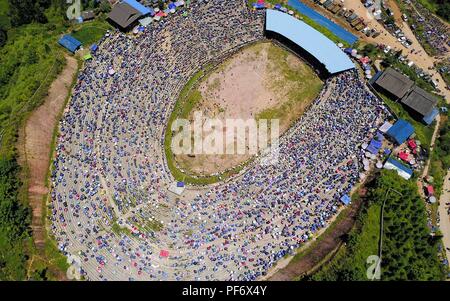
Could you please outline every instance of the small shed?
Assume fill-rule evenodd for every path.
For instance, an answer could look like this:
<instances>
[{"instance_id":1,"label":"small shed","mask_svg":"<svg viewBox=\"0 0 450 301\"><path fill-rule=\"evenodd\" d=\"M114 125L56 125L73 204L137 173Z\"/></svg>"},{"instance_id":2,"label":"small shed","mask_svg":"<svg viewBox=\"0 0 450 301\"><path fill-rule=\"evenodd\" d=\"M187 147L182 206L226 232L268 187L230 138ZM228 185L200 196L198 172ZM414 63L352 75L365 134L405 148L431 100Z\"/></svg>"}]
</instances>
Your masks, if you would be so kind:
<instances>
[{"instance_id":1,"label":"small shed","mask_svg":"<svg viewBox=\"0 0 450 301\"><path fill-rule=\"evenodd\" d=\"M391 127L390 127L386 134L394 140L399 145L403 143L413 134L414 134L414 127L408 122L402 119L400 119Z\"/></svg>"},{"instance_id":2,"label":"small shed","mask_svg":"<svg viewBox=\"0 0 450 301\"><path fill-rule=\"evenodd\" d=\"M59 44L71 52L74 53L81 47L82 43L70 35L66 34L58 41Z\"/></svg>"}]
</instances>

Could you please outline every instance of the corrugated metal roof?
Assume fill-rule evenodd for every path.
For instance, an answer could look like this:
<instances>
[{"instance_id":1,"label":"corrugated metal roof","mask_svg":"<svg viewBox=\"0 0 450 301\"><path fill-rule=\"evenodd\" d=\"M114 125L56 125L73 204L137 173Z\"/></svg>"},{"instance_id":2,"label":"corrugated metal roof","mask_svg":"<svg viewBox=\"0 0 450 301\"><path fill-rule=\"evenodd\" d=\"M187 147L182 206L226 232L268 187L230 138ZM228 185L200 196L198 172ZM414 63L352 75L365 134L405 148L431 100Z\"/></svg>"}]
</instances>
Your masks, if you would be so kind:
<instances>
[{"instance_id":1,"label":"corrugated metal roof","mask_svg":"<svg viewBox=\"0 0 450 301\"><path fill-rule=\"evenodd\" d=\"M123 2L128 4L137 10L143 15L145 16L146 15L154 13L154 10L151 8L149 8L134 0L124 0Z\"/></svg>"},{"instance_id":2,"label":"corrugated metal roof","mask_svg":"<svg viewBox=\"0 0 450 301\"><path fill-rule=\"evenodd\" d=\"M414 84L414 82L404 75L398 72L391 68L387 68L377 79L374 83L398 98L402 98L412 87Z\"/></svg>"},{"instance_id":3,"label":"corrugated metal roof","mask_svg":"<svg viewBox=\"0 0 450 301\"><path fill-rule=\"evenodd\" d=\"M125 29L143 15L137 10L128 4L122 2L118 2L113 8L109 14L108 17L110 19L122 28Z\"/></svg>"},{"instance_id":4,"label":"corrugated metal roof","mask_svg":"<svg viewBox=\"0 0 450 301\"><path fill-rule=\"evenodd\" d=\"M321 62L330 73L335 73L354 68L356 67L346 54L335 44L321 33L305 23L289 15L279 11L268 9L266 12L266 30L280 34L305 50Z\"/></svg>"},{"instance_id":5,"label":"corrugated metal roof","mask_svg":"<svg viewBox=\"0 0 450 301\"><path fill-rule=\"evenodd\" d=\"M438 101L434 96L420 88L415 86L406 97L403 98L401 102L423 116L429 115L437 105Z\"/></svg>"},{"instance_id":6,"label":"corrugated metal roof","mask_svg":"<svg viewBox=\"0 0 450 301\"><path fill-rule=\"evenodd\" d=\"M400 119L391 127L390 127L386 134L393 138L399 145L405 142L414 132L414 127L408 122L402 119Z\"/></svg>"},{"instance_id":7,"label":"corrugated metal roof","mask_svg":"<svg viewBox=\"0 0 450 301\"><path fill-rule=\"evenodd\" d=\"M67 49L73 53L82 45L80 41L69 35L64 35L58 42L59 44Z\"/></svg>"}]
</instances>

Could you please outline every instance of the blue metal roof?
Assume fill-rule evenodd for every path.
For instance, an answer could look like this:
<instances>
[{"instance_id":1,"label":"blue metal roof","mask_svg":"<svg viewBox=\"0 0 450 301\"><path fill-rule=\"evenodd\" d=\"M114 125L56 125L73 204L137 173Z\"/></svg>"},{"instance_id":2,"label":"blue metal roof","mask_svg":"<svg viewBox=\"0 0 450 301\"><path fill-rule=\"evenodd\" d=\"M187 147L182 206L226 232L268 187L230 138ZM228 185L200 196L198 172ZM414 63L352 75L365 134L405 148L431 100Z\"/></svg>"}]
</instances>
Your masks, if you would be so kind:
<instances>
[{"instance_id":1,"label":"blue metal roof","mask_svg":"<svg viewBox=\"0 0 450 301\"><path fill-rule=\"evenodd\" d=\"M80 41L69 35L64 35L58 42L59 44L67 49L73 53L82 45Z\"/></svg>"},{"instance_id":2,"label":"blue metal roof","mask_svg":"<svg viewBox=\"0 0 450 301\"><path fill-rule=\"evenodd\" d=\"M396 169L404 172L411 176L413 174L413 170L409 168L397 160L391 157L389 157L386 161L393 165Z\"/></svg>"},{"instance_id":3,"label":"blue metal roof","mask_svg":"<svg viewBox=\"0 0 450 301\"><path fill-rule=\"evenodd\" d=\"M348 196L350 195L343 195L340 200L341 200L342 203L346 205L350 204L351 200L352 199Z\"/></svg>"},{"instance_id":4,"label":"blue metal roof","mask_svg":"<svg viewBox=\"0 0 450 301\"><path fill-rule=\"evenodd\" d=\"M379 151L382 146L382 142L378 141L374 139L373 138L370 142L368 148L367 146L367 150L373 154L378 154Z\"/></svg>"},{"instance_id":5,"label":"blue metal roof","mask_svg":"<svg viewBox=\"0 0 450 301\"><path fill-rule=\"evenodd\" d=\"M414 132L414 127L408 122L402 119L399 119L387 132L386 134L393 138L398 144L401 144L405 142Z\"/></svg>"},{"instance_id":6,"label":"blue metal roof","mask_svg":"<svg viewBox=\"0 0 450 301\"><path fill-rule=\"evenodd\" d=\"M122 2L126 3L134 8L140 12L144 16L149 14L154 15L154 10L143 5L135 0L125 0Z\"/></svg>"},{"instance_id":7,"label":"blue metal roof","mask_svg":"<svg viewBox=\"0 0 450 301\"><path fill-rule=\"evenodd\" d=\"M335 73L355 68L355 66L348 56L335 44L321 33L305 23L289 15L279 11L268 9L266 12L266 30L277 33L285 37L305 50L321 62L330 73Z\"/></svg>"},{"instance_id":8,"label":"blue metal roof","mask_svg":"<svg viewBox=\"0 0 450 301\"><path fill-rule=\"evenodd\" d=\"M425 124L430 125L439 113L439 110L436 108L434 108L430 114L424 117L423 118L423 122L424 120Z\"/></svg>"},{"instance_id":9,"label":"blue metal roof","mask_svg":"<svg viewBox=\"0 0 450 301\"><path fill-rule=\"evenodd\" d=\"M312 19L312 20L330 30L334 34L351 45L355 43L358 39L356 36L344 29L344 28L333 22L327 18L298 0L289 0L287 5L291 6L301 13Z\"/></svg>"}]
</instances>

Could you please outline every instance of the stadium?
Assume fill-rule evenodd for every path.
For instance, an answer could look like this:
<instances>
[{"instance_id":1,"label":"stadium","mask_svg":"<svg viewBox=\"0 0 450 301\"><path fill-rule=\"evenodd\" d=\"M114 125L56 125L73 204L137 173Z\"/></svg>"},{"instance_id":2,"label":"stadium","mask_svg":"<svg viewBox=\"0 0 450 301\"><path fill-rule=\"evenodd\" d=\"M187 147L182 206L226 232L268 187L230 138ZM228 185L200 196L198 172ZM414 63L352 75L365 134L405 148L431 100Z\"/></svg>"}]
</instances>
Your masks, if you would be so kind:
<instances>
[{"instance_id":1,"label":"stadium","mask_svg":"<svg viewBox=\"0 0 450 301\"><path fill-rule=\"evenodd\" d=\"M135 36L118 31L109 33L98 44L98 48L79 74L72 97L61 120L52 175L51 206L51 231L60 249L72 263L71 271L88 280L257 280L267 276L275 264L311 239L315 233L326 227L343 206L341 199L349 195L360 179L361 163L358 148L372 130L379 127L388 114L381 102L365 85L351 59L336 45L319 32L288 14L272 9L251 11L244 0L193 2L188 18L178 13ZM323 82L320 90L283 133L279 142L279 161L272 165L261 164L265 156L256 156L238 171L210 183L185 185L179 175L174 174L174 159L167 156L166 139L170 120L179 99L199 73L256 44L268 42L281 47L306 64Z\"/></svg>"}]
</instances>

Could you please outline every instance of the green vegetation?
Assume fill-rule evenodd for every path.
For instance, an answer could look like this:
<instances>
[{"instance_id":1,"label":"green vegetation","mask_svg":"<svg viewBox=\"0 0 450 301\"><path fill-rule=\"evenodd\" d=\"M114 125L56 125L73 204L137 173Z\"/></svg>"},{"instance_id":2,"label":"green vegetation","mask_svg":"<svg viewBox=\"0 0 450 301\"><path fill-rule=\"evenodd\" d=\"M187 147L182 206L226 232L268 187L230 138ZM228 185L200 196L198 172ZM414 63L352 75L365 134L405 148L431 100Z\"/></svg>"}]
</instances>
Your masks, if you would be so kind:
<instances>
[{"instance_id":1,"label":"green vegetation","mask_svg":"<svg viewBox=\"0 0 450 301\"><path fill-rule=\"evenodd\" d=\"M30 113L42 103L50 85L65 65L63 50L57 43L59 36L73 28L85 44L97 40L109 25L102 20L72 26L65 18L66 0L0 0L0 163L0 280L47 279L54 279L58 268L63 269L67 267L65 259L59 252L54 243L48 237L43 254L39 254L33 244L30 228L31 213L27 204L27 187L26 170L21 170L17 164L16 142L19 129ZM89 25L97 29L88 29ZM101 34L98 28L102 28Z\"/></svg>"},{"instance_id":2,"label":"green vegetation","mask_svg":"<svg viewBox=\"0 0 450 301\"><path fill-rule=\"evenodd\" d=\"M450 22L450 2L447 0L417 0L420 4L433 13L439 16L445 20L445 21Z\"/></svg>"},{"instance_id":3,"label":"green vegetation","mask_svg":"<svg viewBox=\"0 0 450 301\"><path fill-rule=\"evenodd\" d=\"M450 124L447 116L441 113L440 119L441 117L440 123L439 134L436 140L434 148L431 157L430 165L429 170L429 175L434 178L434 184L433 182L436 197L439 198L442 191L444 179L447 173L450 168Z\"/></svg>"},{"instance_id":4,"label":"green vegetation","mask_svg":"<svg viewBox=\"0 0 450 301\"><path fill-rule=\"evenodd\" d=\"M282 77L278 79L273 80L270 87L273 90L279 90L279 87L288 92L286 96L288 99L278 106L273 108L270 108L256 115L256 119L280 119L281 123L293 119L288 117L293 114L299 116L298 112L302 113L305 109L304 106L309 104L319 93L324 85L311 68L302 64L298 68L290 65L287 59L290 53L281 48L271 45L268 49L268 57L271 63L273 63L276 69L281 71Z\"/></svg>"},{"instance_id":5,"label":"green vegetation","mask_svg":"<svg viewBox=\"0 0 450 301\"><path fill-rule=\"evenodd\" d=\"M111 229L115 234L120 235L125 234L123 235L131 236L131 232L128 228L120 226L117 222L113 222Z\"/></svg>"},{"instance_id":6,"label":"green vegetation","mask_svg":"<svg viewBox=\"0 0 450 301\"><path fill-rule=\"evenodd\" d=\"M407 181L402 179L393 171L383 170L367 186L368 191L363 200L364 204L354 228L349 234L346 245L341 248L333 259L314 274L306 279L315 280L367 280L366 272L369 267L366 262L368 256L379 254L379 245L381 214L381 206L386 199L384 210L384 226L381 271L381 280L444 280L446 271L437 258L439 237L432 237L427 226L425 203L421 199L414 181ZM393 192L393 190L398 191L401 195Z\"/></svg>"},{"instance_id":7,"label":"green vegetation","mask_svg":"<svg viewBox=\"0 0 450 301\"><path fill-rule=\"evenodd\" d=\"M70 33L83 44L85 48L89 46L99 40L105 33L109 29L113 29L110 25L101 18L98 19L85 24L80 24L75 27Z\"/></svg>"},{"instance_id":8,"label":"green vegetation","mask_svg":"<svg viewBox=\"0 0 450 301\"><path fill-rule=\"evenodd\" d=\"M18 179L19 167L14 159L0 157L0 280L18 280L26 278L26 262L28 258L25 251L25 244L30 241L30 230L28 226L30 222L30 213L29 208L18 199L18 189L21 184Z\"/></svg>"}]
</instances>

